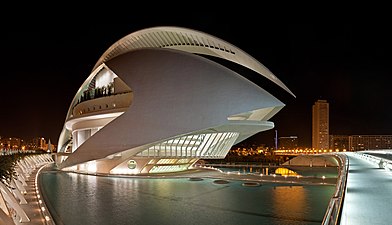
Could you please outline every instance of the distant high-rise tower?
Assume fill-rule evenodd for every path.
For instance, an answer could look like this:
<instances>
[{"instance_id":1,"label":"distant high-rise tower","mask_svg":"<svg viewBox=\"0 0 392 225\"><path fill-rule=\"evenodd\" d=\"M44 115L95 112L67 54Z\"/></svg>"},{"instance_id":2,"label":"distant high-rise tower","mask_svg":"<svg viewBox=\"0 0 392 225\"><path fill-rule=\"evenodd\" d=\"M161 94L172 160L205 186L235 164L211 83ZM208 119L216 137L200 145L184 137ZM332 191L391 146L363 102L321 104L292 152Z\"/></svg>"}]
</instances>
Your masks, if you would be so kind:
<instances>
[{"instance_id":1,"label":"distant high-rise tower","mask_svg":"<svg viewBox=\"0 0 392 225\"><path fill-rule=\"evenodd\" d=\"M312 109L312 148L317 149L329 149L329 103L325 100L317 100L313 106Z\"/></svg>"}]
</instances>

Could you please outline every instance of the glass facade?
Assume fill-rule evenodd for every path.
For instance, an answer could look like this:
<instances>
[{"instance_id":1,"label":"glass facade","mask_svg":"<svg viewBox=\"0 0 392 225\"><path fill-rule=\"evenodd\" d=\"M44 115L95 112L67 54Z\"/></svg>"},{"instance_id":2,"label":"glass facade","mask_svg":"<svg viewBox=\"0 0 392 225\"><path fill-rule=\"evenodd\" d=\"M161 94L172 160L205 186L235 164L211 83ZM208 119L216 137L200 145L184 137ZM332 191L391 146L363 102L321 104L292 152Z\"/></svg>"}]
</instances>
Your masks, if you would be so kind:
<instances>
[{"instance_id":1,"label":"glass facade","mask_svg":"<svg viewBox=\"0 0 392 225\"><path fill-rule=\"evenodd\" d=\"M224 158L239 135L239 133L235 132L221 132L219 133L213 133L197 134L184 136L177 138L168 140L155 145L137 154L136 156L143 157L155 157L159 158L166 157L188 157L211 158Z\"/></svg>"}]
</instances>

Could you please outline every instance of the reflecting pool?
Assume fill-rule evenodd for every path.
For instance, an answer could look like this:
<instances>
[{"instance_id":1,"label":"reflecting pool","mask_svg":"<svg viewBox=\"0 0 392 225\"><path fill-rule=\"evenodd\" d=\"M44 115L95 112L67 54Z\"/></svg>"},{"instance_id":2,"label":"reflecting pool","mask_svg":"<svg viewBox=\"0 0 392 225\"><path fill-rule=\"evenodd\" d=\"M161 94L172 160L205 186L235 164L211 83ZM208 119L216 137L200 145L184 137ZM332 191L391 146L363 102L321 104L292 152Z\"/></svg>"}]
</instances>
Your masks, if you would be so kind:
<instances>
[{"instance_id":1,"label":"reflecting pool","mask_svg":"<svg viewBox=\"0 0 392 225\"><path fill-rule=\"evenodd\" d=\"M282 225L321 224L325 212L329 201L335 190L334 186L288 184L276 183L264 183L260 186L254 187L242 186L243 181L235 181L231 180L226 184L213 183L215 179L207 178L191 180L187 178L129 178L96 176L62 172L46 171L39 176L43 195L57 225L96 225L121 224L150 225L205 224L230 225L247 224L277 224Z\"/></svg>"}]
</instances>

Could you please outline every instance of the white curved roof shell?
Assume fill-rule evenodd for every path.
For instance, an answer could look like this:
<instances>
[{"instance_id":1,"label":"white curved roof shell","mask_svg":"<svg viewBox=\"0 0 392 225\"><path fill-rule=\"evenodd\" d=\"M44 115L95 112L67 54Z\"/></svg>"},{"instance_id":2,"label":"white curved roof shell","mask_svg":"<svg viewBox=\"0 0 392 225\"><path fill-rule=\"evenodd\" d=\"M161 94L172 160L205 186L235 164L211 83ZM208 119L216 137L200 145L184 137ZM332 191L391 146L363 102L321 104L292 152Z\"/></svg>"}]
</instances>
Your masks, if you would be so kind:
<instances>
[{"instance_id":1,"label":"white curved roof shell","mask_svg":"<svg viewBox=\"0 0 392 225\"><path fill-rule=\"evenodd\" d=\"M258 61L248 54L235 46L219 38L213 36L206 33L186 28L162 26L144 29L132 33L122 38L107 49L97 62L93 69L93 71L102 64L117 56L135 49L147 48L151 47L156 48L170 48L192 53L204 54L221 58L231 61L246 67L262 75L282 88L295 97L295 96L284 83L279 80L271 71Z\"/></svg>"}]
</instances>

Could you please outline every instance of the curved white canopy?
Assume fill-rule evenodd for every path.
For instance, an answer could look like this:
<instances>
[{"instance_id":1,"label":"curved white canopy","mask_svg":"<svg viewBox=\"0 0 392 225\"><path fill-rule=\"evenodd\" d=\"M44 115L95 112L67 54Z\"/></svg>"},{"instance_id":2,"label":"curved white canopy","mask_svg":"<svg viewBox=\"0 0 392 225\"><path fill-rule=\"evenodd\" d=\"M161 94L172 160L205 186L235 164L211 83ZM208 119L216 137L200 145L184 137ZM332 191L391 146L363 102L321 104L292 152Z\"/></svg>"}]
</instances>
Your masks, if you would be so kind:
<instances>
[{"instance_id":1,"label":"curved white canopy","mask_svg":"<svg viewBox=\"0 0 392 225\"><path fill-rule=\"evenodd\" d=\"M99 59L93 69L93 72L97 67L115 57L135 49L148 48L168 48L175 49L191 53L203 54L217 57L228 60L246 67L262 75L282 88L295 97L295 96L284 83L279 80L271 71L258 61L248 54L235 46L219 38L213 36L206 33L186 28L178 27L163 26L144 29L132 33L119 40L109 47Z\"/></svg>"}]
</instances>

